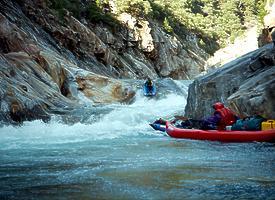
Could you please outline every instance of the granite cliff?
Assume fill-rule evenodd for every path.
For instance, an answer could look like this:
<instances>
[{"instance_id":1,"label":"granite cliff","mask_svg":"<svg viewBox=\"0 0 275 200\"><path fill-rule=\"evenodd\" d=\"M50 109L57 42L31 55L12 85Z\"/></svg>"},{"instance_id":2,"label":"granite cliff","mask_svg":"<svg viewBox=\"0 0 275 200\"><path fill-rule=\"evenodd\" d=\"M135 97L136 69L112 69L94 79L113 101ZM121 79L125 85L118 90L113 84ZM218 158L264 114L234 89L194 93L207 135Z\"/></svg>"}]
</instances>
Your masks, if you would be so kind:
<instances>
[{"instance_id":1,"label":"granite cliff","mask_svg":"<svg viewBox=\"0 0 275 200\"><path fill-rule=\"evenodd\" d=\"M229 107L237 113L240 117L244 117L254 115L261 115L266 118L271 119L275 119L275 49L272 43L259 49L249 53L224 65L220 68L214 70L203 76L196 79L189 87L189 93L185 110L186 115L193 118L202 118L213 113L212 104L218 101L225 103Z\"/></svg>"}]
</instances>

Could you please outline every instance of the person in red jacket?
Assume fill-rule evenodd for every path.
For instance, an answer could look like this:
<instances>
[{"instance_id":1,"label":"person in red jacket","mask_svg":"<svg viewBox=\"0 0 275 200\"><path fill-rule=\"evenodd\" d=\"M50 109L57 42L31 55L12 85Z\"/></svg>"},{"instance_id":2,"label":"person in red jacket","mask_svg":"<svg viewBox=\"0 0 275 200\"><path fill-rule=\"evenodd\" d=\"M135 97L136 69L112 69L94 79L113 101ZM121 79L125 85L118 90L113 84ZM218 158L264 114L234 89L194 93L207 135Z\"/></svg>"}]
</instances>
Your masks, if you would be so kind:
<instances>
[{"instance_id":1,"label":"person in red jacket","mask_svg":"<svg viewBox=\"0 0 275 200\"><path fill-rule=\"evenodd\" d=\"M218 102L213 105L214 110L215 110L213 115L203 119L202 120L190 119L184 121L179 125L183 128L196 128L206 130L217 130L215 129L222 130L223 130L227 127L225 126L229 126L236 122L237 119L239 119L230 109L224 106L225 105L220 102Z\"/></svg>"},{"instance_id":2,"label":"person in red jacket","mask_svg":"<svg viewBox=\"0 0 275 200\"><path fill-rule=\"evenodd\" d=\"M213 106L214 110L215 108L214 116L215 116L219 119L216 121L217 127L217 129L222 130L224 130L226 126L229 126L235 123L238 118L229 108L225 107L223 103L219 102L215 103Z\"/></svg>"}]
</instances>

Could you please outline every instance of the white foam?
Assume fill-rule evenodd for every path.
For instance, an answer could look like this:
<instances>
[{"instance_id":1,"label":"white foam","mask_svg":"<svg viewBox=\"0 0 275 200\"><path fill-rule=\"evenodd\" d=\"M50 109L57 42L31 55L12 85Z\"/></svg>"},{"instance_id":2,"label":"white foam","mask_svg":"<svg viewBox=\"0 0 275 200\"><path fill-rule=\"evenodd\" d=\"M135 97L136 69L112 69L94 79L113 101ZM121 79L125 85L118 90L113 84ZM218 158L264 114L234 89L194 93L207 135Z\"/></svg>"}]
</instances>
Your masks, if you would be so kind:
<instances>
[{"instance_id":1,"label":"white foam","mask_svg":"<svg viewBox=\"0 0 275 200\"><path fill-rule=\"evenodd\" d=\"M38 120L30 122L25 122L23 126L20 127L6 126L0 129L1 135L0 141L3 145L0 148L16 148L17 145L36 144L36 145L72 143L103 139L110 139L125 136L132 136L140 134L138 133L147 134L153 134L154 132L148 124L161 117L170 117L179 112L179 111L183 111L186 104L186 97L174 94L170 94L161 99L149 98L145 97L139 92L134 103L130 105L117 104L109 105L113 110L94 123L88 124L77 123L73 125L62 124L62 123L55 119L51 120L48 124Z\"/></svg>"}]
</instances>

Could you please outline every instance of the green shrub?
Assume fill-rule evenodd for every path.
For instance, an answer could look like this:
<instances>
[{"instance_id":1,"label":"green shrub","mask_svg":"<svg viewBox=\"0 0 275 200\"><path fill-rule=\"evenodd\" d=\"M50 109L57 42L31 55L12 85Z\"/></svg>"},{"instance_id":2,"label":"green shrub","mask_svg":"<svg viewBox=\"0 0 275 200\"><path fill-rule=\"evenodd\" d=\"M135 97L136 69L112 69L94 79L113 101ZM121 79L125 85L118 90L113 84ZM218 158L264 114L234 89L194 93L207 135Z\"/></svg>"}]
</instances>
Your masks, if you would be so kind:
<instances>
[{"instance_id":1,"label":"green shrub","mask_svg":"<svg viewBox=\"0 0 275 200\"><path fill-rule=\"evenodd\" d=\"M79 19L82 17L84 17L94 23L97 23L102 22L107 24L112 27L117 25L118 21L109 13L108 12L104 13L103 11L104 7L104 4L107 4L107 1L98 0L92 1L91 1L87 4L81 4L80 0L49 0L51 4L51 8L57 11L59 16L62 21L65 13L65 9L69 11L73 14L73 16Z\"/></svg>"},{"instance_id":2,"label":"green shrub","mask_svg":"<svg viewBox=\"0 0 275 200\"><path fill-rule=\"evenodd\" d=\"M65 12L64 14L64 9L66 9L71 12L72 12L74 17L78 18L80 17L81 7L80 9L80 4L79 0L49 0L51 4L51 8L57 11L59 15L59 17L63 19Z\"/></svg>"},{"instance_id":3,"label":"green shrub","mask_svg":"<svg viewBox=\"0 0 275 200\"><path fill-rule=\"evenodd\" d=\"M171 27L168 19L167 18L166 16L163 22L163 27L168 33L172 33L173 32L173 28Z\"/></svg>"},{"instance_id":4,"label":"green shrub","mask_svg":"<svg viewBox=\"0 0 275 200\"><path fill-rule=\"evenodd\" d=\"M119 13L125 12L130 14L136 17L141 18L145 18L149 16L149 12L150 14L152 11L151 5L150 5L149 1L145 0L117 0L116 3Z\"/></svg>"}]
</instances>

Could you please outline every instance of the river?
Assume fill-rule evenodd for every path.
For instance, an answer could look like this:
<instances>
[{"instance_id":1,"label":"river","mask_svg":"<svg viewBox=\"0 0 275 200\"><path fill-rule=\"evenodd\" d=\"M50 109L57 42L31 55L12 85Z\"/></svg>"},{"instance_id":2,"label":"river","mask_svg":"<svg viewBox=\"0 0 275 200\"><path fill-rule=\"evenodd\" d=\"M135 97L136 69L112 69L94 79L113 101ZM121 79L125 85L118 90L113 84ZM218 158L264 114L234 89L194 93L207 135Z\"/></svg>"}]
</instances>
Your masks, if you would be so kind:
<instances>
[{"instance_id":1,"label":"river","mask_svg":"<svg viewBox=\"0 0 275 200\"><path fill-rule=\"evenodd\" d=\"M103 106L108 111L89 116L84 122L69 124L65 123L58 117L54 117L48 124L40 121L25 122L21 127L7 126L0 128L0 199L120 199L251 199L275 199L275 145L268 143L227 143L173 139L160 132L155 131L147 124L160 117L168 118L176 114L182 114L186 103L186 94L188 86L187 82L175 82L183 91L178 93L168 93L157 98L144 98L140 92L131 105L117 104Z\"/></svg>"}]
</instances>

